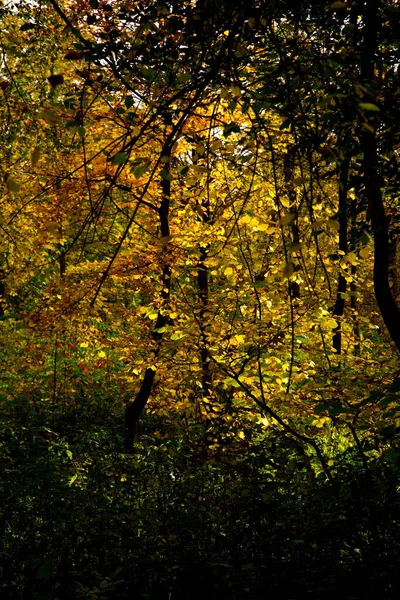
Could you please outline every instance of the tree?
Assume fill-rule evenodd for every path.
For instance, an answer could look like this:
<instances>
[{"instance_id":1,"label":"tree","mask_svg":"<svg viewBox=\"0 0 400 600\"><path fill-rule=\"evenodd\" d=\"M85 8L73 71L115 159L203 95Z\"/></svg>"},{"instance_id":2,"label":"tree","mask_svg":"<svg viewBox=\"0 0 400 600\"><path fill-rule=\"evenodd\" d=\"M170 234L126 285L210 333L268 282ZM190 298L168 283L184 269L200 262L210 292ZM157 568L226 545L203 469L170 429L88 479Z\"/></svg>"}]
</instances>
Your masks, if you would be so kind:
<instances>
[{"instance_id":1,"label":"tree","mask_svg":"<svg viewBox=\"0 0 400 600\"><path fill-rule=\"evenodd\" d=\"M174 2L79 3L50 1L39 10L28 4L18 16L10 9L5 17L32 47L40 30L43 60L30 78L26 75L31 55L19 50L14 38L5 33L4 68L5 122L11 138L21 96L27 99L42 141L36 145L27 140L12 170L6 172L9 239L23 240L14 268L3 269L6 284L19 300L18 315L41 326L33 346L44 345L53 365L51 379L53 400L78 384L85 389L87 375L120 359L115 381L134 399L127 405L126 420L130 438L157 382L165 397L182 397L182 407L194 403L198 417L223 412L227 395L238 403L254 405L315 450L314 434L301 424L321 401L313 401L320 376L344 359L352 370L359 356L368 361L372 343L369 317L361 289L370 282L369 242L375 240L375 283L379 308L395 343L398 317L389 281L389 234L385 213L390 206L392 228L396 226L393 173L384 165L394 163L396 152L382 161L377 154L390 146L397 107L391 76L398 55L391 45L397 3L372 6L306 2L294 8L284 3L227 4ZM97 349L69 361L64 352L88 343ZM60 350L71 374L60 383ZM381 193L383 171L388 174L387 199ZM382 16L375 31L370 24L377 9ZM28 158L32 174L21 186ZM384 98L377 126L379 94ZM379 147L374 141L375 131L382 131ZM10 311L12 295L8 293L5 312ZM378 78L372 61L382 70ZM29 254L31 269L24 267Z\"/></svg>"}]
</instances>

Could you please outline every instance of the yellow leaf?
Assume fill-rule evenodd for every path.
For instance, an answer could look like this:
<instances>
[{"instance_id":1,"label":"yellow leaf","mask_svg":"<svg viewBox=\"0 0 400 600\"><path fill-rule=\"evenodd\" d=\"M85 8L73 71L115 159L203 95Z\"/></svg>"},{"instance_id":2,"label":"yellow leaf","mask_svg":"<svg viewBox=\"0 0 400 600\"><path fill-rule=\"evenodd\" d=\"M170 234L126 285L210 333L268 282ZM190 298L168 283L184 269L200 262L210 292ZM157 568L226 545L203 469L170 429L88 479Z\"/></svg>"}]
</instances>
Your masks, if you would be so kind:
<instances>
[{"instance_id":1,"label":"yellow leaf","mask_svg":"<svg viewBox=\"0 0 400 600\"><path fill-rule=\"evenodd\" d=\"M199 156L203 156L205 152L205 148L203 144L198 144L195 148L196 151Z\"/></svg>"},{"instance_id":2,"label":"yellow leaf","mask_svg":"<svg viewBox=\"0 0 400 600\"><path fill-rule=\"evenodd\" d=\"M89 343L87 342L83 342L78 345L82 348L86 348L89 347Z\"/></svg>"},{"instance_id":3,"label":"yellow leaf","mask_svg":"<svg viewBox=\"0 0 400 600\"><path fill-rule=\"evenodd\" d=\"M233 96L240 97L241 95L241 90L239 86L232 86L230 89L231 92Z\"/></svg>"},{"instance_id":4,"label":"yellow leaf","mask_svg":"<svg viewBox=\"0 0 400 600\"><path fill-rule=\"evenodd\" d=\"M106 357L106 353L103 351L99 351L97 355L100 358L104 358Z\"/></svg>"},{"instance_id":5,"label":"yellow leaf","mask_svg":"<svg viewBox=\"0 0 400 600\"><path fill-rule=\"evenodd\" d=\"M329 219L327 222L327 226L337 231L340 231L340 225L338 221Z\"/></svg>"},{"instance_id":6,"label":"yellow leaf","mask_svg":"<svg viewBox=\"0 0 400 600\"><path fill-rule=\"evenodd\" d=\"M266 232L268 233L270 229L270 225L263 223L258 223L257 226L257 230L262 232Z\"/></svg>"},{"instance_id":7,"label":"yellow leaf","mask_svg":"<svg viewBox=\"0 0 400 600\"><path fill-rule=\"evenodd\" d=\"M214 151L218 149L222 146L222 141L218 140L217 140L213 142L210 147L212 151L213 150Z\"/></svg>"},{"instance_id":8,"label":"yellow leaf","mask_svg":"<svg viewBox=\"0 0 400 600\"><path fill-rule=\"evenodd\" d=\"M281 203L283 207L288 208L289 208L290 204L290 200L288 198L284 197L283 196L280 200Z\"/></svg>"},{"instance_id":9,"label":"yellow leaf","mask_svg":"<svg viewBox=\"0 0 400 600\"><path fill-rule=\"evenodd\" d=\"M206 166L199 165L195 165L192 167L195 172L202 173L208 172L208 170Z\"/></svg>"},{"instance_id":10,"label":"yellow leaf","mask_svg":"<svg viewBox=\"0 0 400 600\"><path fill-rule=\"evenodd\" d=\"M345 256L345 260L351 264L352 265L356 265L358 261L356 254L354 252L350 252Z\"/></svg>"},{"instance_id":11,"label":"yellow leaf","mask_svg":"<svg viewBox=\"0 0 400 600\"><path fill-rule=\"evenodd\" d=\"M237 334L237 335L232 336L231 341L233 345L237 345L242 344L245 342L245 336L241 334Z\"/></svg>"},{"instance_id":12,"label":"yellow leaf","mask_svg":"<svg viewBox=\"0 0 400 600\"><path fill-rule=\"evenodd\" d=\"M328 319L327 322L326 321L328 327L332 329L336 329L338 326L338 322L334 319Z\"/></svg>"},{"instance_id":13,"label":"yellow leaf","mask_svg":"<svg viewBox=\"0 0 400 600\"><path fill-rule=\"evenodd\" d=\"M312 425L317 427L320 428L324 427L325 423L329 420L325 417L320 417L322 418L316 418L312 423Z\"/></svg>"},{"instance_id":14,"label":"yellow leaf","mask_svg":"<svg viewBox=\"0 0 400 600\"><path fill-rule=\"evenodd\" d=\"M224 271L224 275L228 277L233 275L233 271L232 267L226 267Z\"/></svg>"},{"instance_id":15,"label":"yellow leaf","mask_svg":"<svg viewBox=\"0 0 400 600\"><path fill-rule=\"evenodd\" d=\"M361 110L372 112L379 112L380 110L378 106L374 104L370 103L359 103L359 106Z\"/></svg>"},{"instance_id":16,"label":"yellow leaf","mask_svg":"<svg viewBox=\"0 0 400 600\"><path fill-rule=\"evenodd\" d=\"M362 259L368 258L369 254L370 254L370 250L368 246L363 246L360 250L360 255Z\"/></svg>"}]
</instances>

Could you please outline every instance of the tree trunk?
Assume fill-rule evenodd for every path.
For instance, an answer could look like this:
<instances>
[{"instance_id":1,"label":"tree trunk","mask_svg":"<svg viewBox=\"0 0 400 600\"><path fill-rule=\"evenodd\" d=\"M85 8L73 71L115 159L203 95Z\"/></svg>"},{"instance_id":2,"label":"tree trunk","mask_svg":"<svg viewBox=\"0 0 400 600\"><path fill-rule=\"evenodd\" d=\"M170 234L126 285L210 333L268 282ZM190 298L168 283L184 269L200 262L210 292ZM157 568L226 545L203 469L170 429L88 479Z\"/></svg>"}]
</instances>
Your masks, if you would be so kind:
<instances>
[{"instance_id":1,"label":"tree trunk","mask_svg":"<svg viewBox=\"0 0 400 600\"><path fill-rule=\"evenodd\" d=\"M385 211L381 189L380 177L378 172L379 160L375 131L378 125L378 117L368 117L368 127L364 129L362 140L362 148L364 155L363 166L364 192L367 199L371 220L374 239L374 289L377 302L382 317L390 335L398 350L400 351L400 313L392 294L390 283L389 269L390 265L390 250L388 224ZM363 86L366 91L366 100L374 103L376 94L375 67L375 56L378 45L378 30L380 26L379 5L379 0L368 0L365 4L365 13L361 75Z\"/></svg>"},{"instance_id":2,"label":"tree trunk","mask_svg":"<svg viewBox=\"0 0 400 600\"><path fill-rule=\"evenodd\" d=\"M145 372L140 389L135 398L131 403L127 405L125 413L126 443L128 447L132 446L136 441L137 435L137 425L139 418L143 411L151 394L155 378L156 372L153 367L148 367ZM152 335L153 340L156 344L153 351L155 359L159 355L161 348L161 342L164 334L160 331L167 323L168 317L164 314L163 309L169 300L171 285L171 269L169 265L168 248L164 245L163 255L164 264L162 269L161 286L161 290L160 294L162 301L162 305L159 311ZM161 180L162 197L158 213L159 217L161 238L170 236L169 219L169 215L171 184L169 177L171 153L171 148L165 146L162 151L162 157L169 156L169 161L162 166L166 173Z\"/></svg>"},{"instance_id":3,"label":"tree trunk","mask_svg":"<svg viewBox=\"0 0 400 600\"><path fill-rule=\"evenodd\" d=\"M339 212L338 218L339 224L339 250L347 255L348 247L348 209L347 194L349 166L349 160L346 158L342 160L340 167L339 188ZM344 313L345 301L344 296L347 284L345 277L340 272L338 276L337 294L336 301L332 312L333 316L338 318L338 325L334 331L332 342L333 347L336 351L337 355L340 355L342 350L342 342L341 319Z\"/></svg>"}]
</instances>

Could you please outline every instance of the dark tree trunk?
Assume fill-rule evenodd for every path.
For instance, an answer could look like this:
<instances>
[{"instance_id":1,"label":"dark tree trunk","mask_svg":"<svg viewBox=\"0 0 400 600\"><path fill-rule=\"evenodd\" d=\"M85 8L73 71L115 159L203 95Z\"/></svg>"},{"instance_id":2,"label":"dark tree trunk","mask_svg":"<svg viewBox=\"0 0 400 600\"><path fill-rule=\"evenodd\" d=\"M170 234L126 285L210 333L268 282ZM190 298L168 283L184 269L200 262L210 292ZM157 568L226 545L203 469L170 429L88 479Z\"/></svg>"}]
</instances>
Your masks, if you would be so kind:
<instances>
[{"instance_id":1,"label":"dark tree trunk","mask_svg":"<svg viewBox=\"0 0 400 600\"><path fill-rule=\"evenodd\" d=\"M201 341L200 355L202 370L202 389L203 397L207 397L210 395L211 387L211 376L208 346L206 335L206 321L207 317L206 313L208 305L209 296L208 277L208 269L205 263L207 256L207 250L204 248L200 248L200 259L197 276L198 290L198 294L200 303L199 322L202 340Z\"/></svg>"},{"instance_id":2,"label":"dark tree trunk","mask_svg":"<svg viewBox=\"0 0 400 600\"><path fill-rule=\"evenodd\" d=\"M339 212L338 216L339 226L339 250L347 255L348 247L348 208L347 193L348 183L349 163L349 159L343 159L340 166L339 189ZM341 319L344 313L345 303L344 295L346 291L347 282L341 272L338 276L337 294L336 301L332 312L333 316L338 317L338 325L334 332L332 342L333 347L336 351L337 355L340 355L342 350L342 342Z\"/></svg>"},{"instance_id":3,"label":"dark tree trunk","mask_svg":"<svg viewBox=\"0 0 400 600\"><path fill-rule=\"evenodd\" d=\"M140 389L135 398L126 408L125 414L126 442L128 447L132 446L135 442L137 437L137 423L148 401L152 391L156 373L155 369L148 367L145 372ZM160 331L167 323L168 318L163 312L162 308L164 308L169 299L171 286L171 269L169 265L169 251L167 245L163 249L163 257L164 264L162 268L161 287L160 295L162 300L162 306L159 311L152 335L155 346L153 351L155 359L159 355L161 348L161 342L164 334ZM164 163L164 169L167 173L161 180L162 197L158 213L159 217L161 238L166 237L170 235L169 222L169 211L170 203L171 183L169 178L170 162ZM162 155L171 158L171 150L169 146L163 148Z\"/></svg>"},{"instance_id":4,"label":"dark tree trunk","mask_svg":"<svg viewBox=\"0 0 400 600\"><path fill-rule=\"evenodd\" d=\"M390 250L388 224L383 201L379 171L379 158L375 131L378 125L378 117L369 117L368 126L363 133L362 142L364 157L363 164L364 192L368 202L368 206L371 218L374 241L374 287L377 303L382 317L390 335L398 350L400 350L400 313L392 294L390 286ZM378 45L378 34L380 26L379 5L379 0L368 0L365 4L365 12L361 76L364 89L368 90L366 97L367 102L374 102L376 93L375 84L375 56Z\"/></svg>"}]
</instances>

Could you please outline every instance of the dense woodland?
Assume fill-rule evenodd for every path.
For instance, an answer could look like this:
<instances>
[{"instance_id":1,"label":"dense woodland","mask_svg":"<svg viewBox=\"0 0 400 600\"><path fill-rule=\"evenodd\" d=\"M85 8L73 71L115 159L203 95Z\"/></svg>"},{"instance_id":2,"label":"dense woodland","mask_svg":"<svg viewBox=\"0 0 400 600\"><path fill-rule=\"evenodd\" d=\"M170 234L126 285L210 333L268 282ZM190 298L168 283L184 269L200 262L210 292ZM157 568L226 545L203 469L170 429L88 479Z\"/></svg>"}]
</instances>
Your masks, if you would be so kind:
<instances>
[{"instance_id":1,"label":"dense woodland","mask_svg":"<svg viewBox=\"0 0 400 600\"><path fill-rule=\"evenodd\" d=\"M399 598L400 589L400 286L398 237L400 229L400 3L394 0L6 0L0 6L0 358L0 591L2 599L58 599L263 600Z\"/></svg>"}]
</instances>

